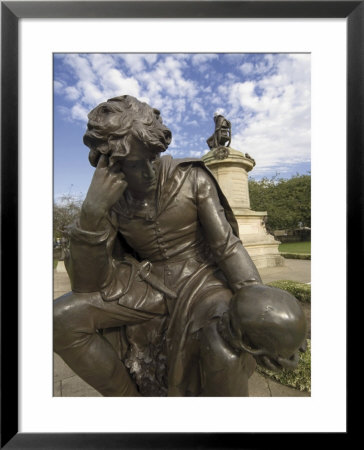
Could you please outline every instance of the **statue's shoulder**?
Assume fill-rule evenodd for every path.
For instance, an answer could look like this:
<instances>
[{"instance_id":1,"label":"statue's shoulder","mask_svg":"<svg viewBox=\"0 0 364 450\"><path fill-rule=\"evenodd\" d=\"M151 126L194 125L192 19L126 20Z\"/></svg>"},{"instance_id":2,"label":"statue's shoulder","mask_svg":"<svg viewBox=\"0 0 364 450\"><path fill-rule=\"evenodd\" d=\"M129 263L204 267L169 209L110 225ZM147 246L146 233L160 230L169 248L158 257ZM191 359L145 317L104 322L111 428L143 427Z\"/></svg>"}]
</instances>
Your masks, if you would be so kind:
<instances>
[{"instance_id":1,"label":"statue's shoulder","mask_svg":"<svg viewBox=\"0 0 364 450\"><path fill-rule=\"evenodd\" d=\"M182 173L186 175L199 168L203 170L217 185L217 187L220 191L216 178L213 174L205 164L203 160L198 158L174 158L170 155L166 155L160 158L162 172L165 180L170 178L174 178L178 173L181 177Z\"/></svg>"},{"instance_id":2,"label":"statue's shoulder","mask_svg":"<svg viewBox=\"0 0 364 450\"><path fill-rule=\"evenodd\" d=\"M164 179L170 179L180 178L175 176L178 172L181 176L181 170L184 175L179 179L181 180L186 179L186 175L194 168L200 168L204 170L215 185L221 204L224 208L227 219L232 227L234 234L239 237L239 229L233 212L215 177L202 160L197 158L174 159L171 155L166 155L161 158L161 166Z\"/></svg>"},{"instance_id":3,"label":"statue's shoulder","mask_svg":"<svg viewBox=\"0 0 364 450\"><path fill-rule=\"evenodd\" d=\"M170 155L166 155L161 157L160 161L162 166L165 170L167 169L168 171L173 170L179 167L184 167L189 166L194 167L192 166L206 168L205 164L204 163L201 159L197 158L174 158Z\"/></svg>"},{"instance_id":4,"label":"statue's shoulder","mask_svg":"<svg viewBox=\"0 0 364 450\"><path fill-rule=\"evenodd\" d=\"M216 181L213 175L202 160L197 158L174 158L170 155L166 155L160 158L160 182L164 185L177 182L180 186L188 179L194 182L197 178L195 177L194 172L201 168L203 172L206 172L206 176L210 176L216 184Z\"/></svg>"}]
</instances>

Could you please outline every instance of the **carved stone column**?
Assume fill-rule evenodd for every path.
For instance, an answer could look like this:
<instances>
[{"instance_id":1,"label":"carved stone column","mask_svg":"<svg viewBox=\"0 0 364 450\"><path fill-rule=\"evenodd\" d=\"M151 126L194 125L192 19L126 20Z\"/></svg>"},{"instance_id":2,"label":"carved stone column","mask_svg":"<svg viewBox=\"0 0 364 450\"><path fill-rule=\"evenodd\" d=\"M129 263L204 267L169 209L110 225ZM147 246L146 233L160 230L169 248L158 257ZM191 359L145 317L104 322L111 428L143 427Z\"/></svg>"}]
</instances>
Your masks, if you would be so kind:
<instances>
[{"instance_id":1,"label":"carved stone column","mask_svg":"<svg viewBox=\"0 0 364 450\"><path fill-rule=\"evenodd\" d=\"M275 240L273 236L268 233L265 227L265 221L267 216L267 212L258 212L250 210L250 201L248 183L248 172L253 169L255 162L252 158L230 147L220 146L211 150L201 158L212 172L217 180L223 192L228 200L238 222L240 237L245 247L258 269L268 267L280 266L284 265L284 259L279 253L278 248L279 242Z\"/></svg>"}]
</instances>

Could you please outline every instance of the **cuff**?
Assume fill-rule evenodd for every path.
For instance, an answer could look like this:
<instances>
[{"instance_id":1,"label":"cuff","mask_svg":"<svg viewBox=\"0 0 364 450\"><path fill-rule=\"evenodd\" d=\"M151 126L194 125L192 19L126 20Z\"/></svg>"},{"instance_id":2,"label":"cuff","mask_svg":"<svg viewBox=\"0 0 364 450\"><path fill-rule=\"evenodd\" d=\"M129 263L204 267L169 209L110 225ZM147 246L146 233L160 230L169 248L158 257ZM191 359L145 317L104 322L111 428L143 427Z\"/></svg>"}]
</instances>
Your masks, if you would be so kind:
<instances>
[{"instance_id":1,"label":"cuff","mask_svg":"<svg viewBox=\"0 0 364 450\"><path fill-rule=\"evenodd\" d=\"M81 229L78 223L75 223L69 230L71 240L73 240L90 245L97 245L107 241L110 233L109 230L105 230L94 232L89 231Z\"/></svg>"}]
</instances>

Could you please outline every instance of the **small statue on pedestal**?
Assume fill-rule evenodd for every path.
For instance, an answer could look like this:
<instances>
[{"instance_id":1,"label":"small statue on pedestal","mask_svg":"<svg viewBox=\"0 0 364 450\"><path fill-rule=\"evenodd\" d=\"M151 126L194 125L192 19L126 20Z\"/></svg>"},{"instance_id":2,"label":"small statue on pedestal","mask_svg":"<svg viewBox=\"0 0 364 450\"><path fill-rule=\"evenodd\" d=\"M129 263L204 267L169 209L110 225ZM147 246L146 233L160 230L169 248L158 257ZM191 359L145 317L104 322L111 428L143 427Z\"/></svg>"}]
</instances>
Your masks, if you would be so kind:
<instances>
[{"instance_id":1,"label":"small statue on pedestal","mask_svg":"<svg viewBox=\"0 0 364 450\"><path fill-rule=\"evenodd\" d=\"M222 114L215 113L214 118L215 126L215 130L212 136L209 137L206 141L210 149L217 148L223 146L229 147L231 142L231 124Z\"/></svg>"}]
</instances>

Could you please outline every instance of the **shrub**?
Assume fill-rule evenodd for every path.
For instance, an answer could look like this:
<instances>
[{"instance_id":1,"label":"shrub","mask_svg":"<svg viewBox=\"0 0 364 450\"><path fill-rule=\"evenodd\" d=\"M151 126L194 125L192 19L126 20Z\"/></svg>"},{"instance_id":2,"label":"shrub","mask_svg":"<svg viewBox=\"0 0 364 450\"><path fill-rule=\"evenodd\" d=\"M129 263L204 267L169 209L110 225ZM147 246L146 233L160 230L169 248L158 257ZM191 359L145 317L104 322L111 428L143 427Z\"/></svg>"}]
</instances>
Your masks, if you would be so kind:
<instances>
[{"instance_id":1,"label":"shrub","mask_svg":"<svg viewBox=\"0 0 364 450\"><path fill-rule=\"evenodd\" d=\"M302 226L311 227L311 174L301 175L298 174L290 179L279 178L278 174L270 179L264 178L259 181L249 178L249 190L251 207L253 211L267 211L268 214L266 226L268 231L280 229L293 229L297 228L300 221Z\"/></svg>"},{"instance_id":2,"label":"shrub","mask_svg":"<svg viewBox=\"0 0 364 450\"><path fill-rule=\"evenodd\" d=\"M307 260L311 260L311 255L300 254L282 253L281 254L282 256L287 259L294 259Z\"/></svg>"},{"instance_id":3,"label":"shrub","mask_svg":"<svg viewBox=\"0 0 364 450\"><path fill-rule=\"evenodd\" d=\"M275 281L267 284L270 286L276 287L286 291L290 293L300 301L304 303L306 302L309 303L311 302L311 285L299 282L292 281L286 280L278 280L280 281Z\"/></svg>"},{"instance_id":4,"label":"shrub","mask_svg":"<svg viewBox=\"0 0 364 450\"><path fill-rule=\"evenodd\" d=\"M295 388L301 391L306 391L311 393L311 340L307 339L307 348L305 352L299 354L299 361L297 369L293 370L284 369L278 372L271 371L258 365L257 367L257 371L281 383L281 384Z\"/></svg>"}]
</instances>

